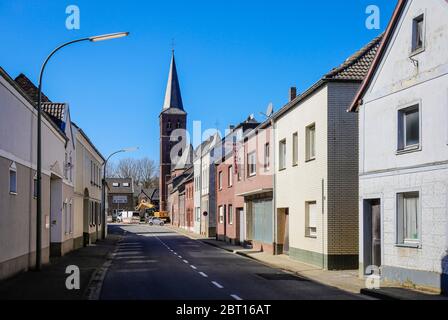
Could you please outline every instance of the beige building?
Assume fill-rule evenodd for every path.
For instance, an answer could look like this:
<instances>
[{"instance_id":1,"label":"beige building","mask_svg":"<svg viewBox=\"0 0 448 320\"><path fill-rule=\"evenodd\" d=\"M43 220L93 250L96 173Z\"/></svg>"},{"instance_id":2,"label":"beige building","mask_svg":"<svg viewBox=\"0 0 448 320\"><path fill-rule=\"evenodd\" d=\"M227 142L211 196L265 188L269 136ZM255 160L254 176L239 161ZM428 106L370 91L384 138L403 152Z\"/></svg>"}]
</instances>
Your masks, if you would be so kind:
<instances>
[{"instance_id":1,"label":"beige building","mask_svg":"<svg viewBox=\"0 0 448 320\"><path fill-rule=\"evenodd\" d=\"M6 278L16 273L32 268L35 264L36 240L36 157L37 111L31 96L22 89L18 81L14 81L4 70L0 68L0 207L0 279ZM50 240L53 244L63 243L66 239L63 234L65 220L70 214L63 210L65 204L70 203L73 191L70 182L64 176L66 166L65 155L70 141L60 126L56 124L50 115L44 112L42 126L42 139L43 143L42 162L42 259L43 263L48 263L50 254Z\"/></svg>"},{"instance_id":2,"label":"beige building","mask_svg":"<svg viewBox=\"0 0 448 320\"><path fill-rule=\"evenodd\" d=\"M75 223L74 232L74 240L75 248L88 245L101 238L103 225L105 222L101 212L102 175L103 165L105 161L102 155L95 147L83 130L73 123L73 129L76 140L76 152L75 165L76 163L74 197L75 206L74 219Z\"/></svg>"},{"instance_id":3,"label":"beige building","mask_svg":"<svg viewBox=\"0 0 448 320\"><path fill-rule=\"evenodd\" d=\"M277 214L274 225L275 241L292 258L327 269L356 269L358 265L358 175L357 137L358 128L356 115L345 112L357 91L370 66L380 42L377 38L344 62L340 67L334 69L301 95L291 97L291 101L274 115L274 126L275 162L274 197Z\"/></svg>"}]
</instances>

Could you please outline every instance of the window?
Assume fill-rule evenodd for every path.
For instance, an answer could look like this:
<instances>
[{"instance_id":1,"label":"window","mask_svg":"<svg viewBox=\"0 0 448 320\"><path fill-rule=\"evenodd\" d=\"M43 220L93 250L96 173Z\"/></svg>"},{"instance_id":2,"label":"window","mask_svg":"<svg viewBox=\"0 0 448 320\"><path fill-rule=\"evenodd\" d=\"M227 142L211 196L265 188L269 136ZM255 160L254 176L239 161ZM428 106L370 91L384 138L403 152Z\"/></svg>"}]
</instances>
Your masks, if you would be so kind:
<instances>
[{"instance_id":1,"label":"window","mask_svg":"<svg viewBox=\"0 0 448 320\"><path fill-rule=\"evenodd\" d=\"M311 125L306 128L306 161L310 161L315 160L316 155L315 146L315 124Z\"/></svg>"},{"instance_id":2,"label":"window","mask_svg":"<svg viewBox=\"0 0 448 320\"><path fill-rule=\"evenodd\" d=\"M130 183L123 183L123 187L129 187L130 185Z\"/></svg>"},{"instance_id":3,"label":"window","mask_svg":"<svg viewBox=\"0 0 448 320\"><path fill-rule=\"evenodd\" d=\"M68 179L68 170L69 166L68 159L68 155L66 151L65 155L64 170L64 175L65 179Z\"/></svg>"},{"instance_id":4,"label":"window","mask_svg":"<svg viewBox=\"0 0 448 320\"><path fill-rule=\"evenodd\" d=\"M298 132L294 133L292 138L293 148L293 161L292 165L295 166L299 165L298 164Z\"/></svg>"},{"instance_id":5,"label":"window","mask_svg":"<svg viewBox=\"0 0 448 320\"><path fill-rule=\"evenodd\" d=\"M233 225L233 207L234 206L230 205L228 207L228 224Z\"/></svg>"},{"instance_id":6,"label":"window","mask_svg":"<svg viewBox=\"0 0 448 320\"><path fill-rule=\"evenodd\" d=\"M198 206L196 209L196 221L200 221L201 215L200 209L201 210Z\"/></svg>"},{"instance_id":7,"label":"window","mask_svg":"<svg viewBox=\"0 0 448 320\"><path fill-rule=\"evenodd\" d=\"M94 165L92 159L90 162L90 170L91 168L90 177L91 184L93 184L93 180L94 172L93 174L94 169Z\"/></svg>"},{"instance_id":8,"label":"window","mask_svg":"<svg viewBox=\"0 0 448 320\"><path fill-rule=\"evenodd\" d=\"M37 198L37 191L38 187L37 182L37 174L36 174L33 179L33 197L36 198Z\"/></svg>"},{"instance_id":9,"label":"window","mask_svg":"<svg viewBox=\"0 0 448 320\"><path fill-rule=\"evenodd\" d=\"M167 123L167 128L170 129L172 128L172 125L170 121Z\"/></svg>"},{"instance_id":10,"label":"window","mask_svg":"<svg viewBox=\"0 0 448 320\"><path fill-rule=\"evenodd\" d=\"M233 185L233 166L229 166L228 169L228 187L232 187Z\"/></svg>"},{"instance_id":11,"label":"window","mask_svg":"<svg viewBox=\"0 0 448 320\"><path fill-rule=\"evenodd\" d=\"M421 50L424 49L424 36L425 38L424 32L425 34L424 25L424 15L422 14L413 20L412 42L412 51L413 53Z\"/></svg>"},{"instance_id":12,"label":"window","mask_svg":"<svg viewBox=\"0 0 448 320\"><path fill-rule=\"evenodd\" d=\"M119 187L120 185L120 183L116 182L115 182L111 185L114 187Z\"/></svg>"},{"instance_id":13,"label":"window","mask_svg":"<svg viewBox=\"0 0 448 320\"><path fill-rule=\"evenodd\" d=\"M311 201L313 202L306 202L306 220L305 224L306 226L305 235L308 237L316 238L317 236L317 230L318 214L317 205L315 201Z\"/></svg>"},{"instance_id":14,"label":"window","mask_svg":"<svg viewBox=\"0 0 448 320\"><path fill-rule=\"evenodd\" d=\"M73 233L73 215L72 206L72 202L70 202L69 205L69 232L70 234Z\"/></svg>"},{"instance_id":15,"label":"window","mask_svg":"<svg viewBox=\"0 0 448 320\"><path fill-rule=\"evenodd\" d=\"M279 170L283 170L286 169L286 139L283 140L279 142Z\"/></svg>"},{"instance_id":16,"label":"window","mask_svg":"<svg viewBox=\"0 0 448 320\"><path fill-rule=\"evenodd\" d=\"M72 157L70 154L69 161L69 177L70 181L73 181L73 170Z\"/></svg>"},{"instance_id":17,"label":"window","mask_svg":"<svg viewBox=\"0 0 448 320\"><path fill-rule=\"evenodd\" d=\"M68 232L68 220L67 207L67 203L65 202L63 202L62 211L63 216L65 224L64 229L65 234L69 233Z\"/></svg>"},{"instance_id":18,"label":"window","mask_svg":"<svg viewBox=\"0 0 448 320\"><path fill-rule=\"evenodd\" d=\"M222 224L224 223L224 206L219 206L219 223Z\"/></svg>"},{"instance_id":19,"label":"window","mask_svg":"<svg viewBox=\"0 0 448 320\"><path fill-rule=\"evenodd\" d=\"M177 129L181 128L181 124L180 121L177 121L176 127Z\"/></svg>"},{"instance_id":20,"label":"window","mask_svg":"<svg viewBox=\"0 0 448 320\"><path fill-rule=\"evenodd\" d=\"M419 192L410 192L398 194L397 199L397 240L398 244L407 245L419 245L421 238L420 216L419 199Z\"/></svg>"},{"instance_id":21,"label":"window","mask_svg":"<svg viewBox=\"0 0 448 320\"><path fill-rule=\"evenodd\" d=\"M248 176L255 176L256 174L256 154L257 153L253 152L249 154L248 155L248 165L247 163L248 169Z\"/></svg>"},{"instance_id":22,"label":"window","mask_svg":"<svg viewBox=\"0 0 448 320\"><path fill-rule=\"evenodd\" d=\"M270 147L269 143L266 143L264 147L264 165L265 171L268 171L270 167Z\"/></svg>"},{"instance_id":23,"label":"window","mask_svg":"<svg viewBox=\"0 0 448 320\"><path fill-rule=\"evenodd\" d=\"M218 184L219 190L222 190L222 172L221 170L218 174Z\"/></svg>"},{"instance_id":24,"label":"window","mask_svg":"<svg viewBox=\"0 0 448 320\"><path fill-rule=\"evenodd\" d=\"M418 148L420 144L420 121L419 106L415 105L398 111L398 150L405 150Z\"/></svg>"},{"instance_id":25,"label":"window","mask_svg":"<svg viewBox=\"0 0 448 320\"><path fill-rule=\"evenodd\" d=\"M17 168L15 162L14 162L10 165L9 170L9 190L11 194L17 194Z\"/></svg>"}]
</instances>

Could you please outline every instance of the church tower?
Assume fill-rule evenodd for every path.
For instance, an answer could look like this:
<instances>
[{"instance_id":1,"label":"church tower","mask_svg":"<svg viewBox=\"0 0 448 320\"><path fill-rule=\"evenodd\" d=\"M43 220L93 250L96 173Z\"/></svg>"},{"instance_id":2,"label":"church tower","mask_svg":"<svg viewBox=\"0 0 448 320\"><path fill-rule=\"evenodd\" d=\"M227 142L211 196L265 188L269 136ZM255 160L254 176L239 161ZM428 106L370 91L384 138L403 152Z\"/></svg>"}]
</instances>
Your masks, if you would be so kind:
<instances>
[{"instance_id":1,"label":"church tower","mask_svg":"<svg viewBox=\"0 0 448 320\"><path fill-rule=\"evenodd\" d=\"M187 114L184 109L180 89L174 54L173 50L164 103L162 111L159 117L160 135L160 175L159 180L160 210L163 211L167 211L167 200L168 198L166 182L170 180L172 167L175 163L172 163L171 154L172 147L179 143L176 141L171 141L171 135L175 129L186 129Z\"/></svg>"}]
</instances>

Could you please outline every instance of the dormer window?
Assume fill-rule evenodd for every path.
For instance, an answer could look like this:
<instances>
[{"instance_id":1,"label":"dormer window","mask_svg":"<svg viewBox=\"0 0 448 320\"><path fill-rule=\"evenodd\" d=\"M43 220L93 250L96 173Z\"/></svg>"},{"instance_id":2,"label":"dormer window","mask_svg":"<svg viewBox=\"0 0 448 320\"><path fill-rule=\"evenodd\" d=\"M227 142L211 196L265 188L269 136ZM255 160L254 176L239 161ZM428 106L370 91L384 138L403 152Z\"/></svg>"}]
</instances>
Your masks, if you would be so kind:
<instances>
[{"instance_id":1,"label":"dormer window","mask_svg":"<svg viewBox=\"0 0 448 320\"><path fill-rule=\"evenodd\" d=\"M413 19L412 43L412 53L420 51L424 49L425 30L424 23L424 16L423 14Z\"/></svg>"},{"instance_id":2,"label":"dormer window","mask_svg":"<svg viewBox=\"0 0 448 320\"><path fill-rule=\"evenodd\" d=\"M131 185L129 183L125 182L124 184L123 182L123 187L128 187Z\"/></svg>"},{"instance_id":3,"label":"dormer window","mask_svg":"<svg viewBox=\"0 0 448 320\"><path fill-rule=\"evenodd\" d=\"M120 187L120 183L116 182L115 182L111 185L114 187Z\"/></svg>"}]
</instances>

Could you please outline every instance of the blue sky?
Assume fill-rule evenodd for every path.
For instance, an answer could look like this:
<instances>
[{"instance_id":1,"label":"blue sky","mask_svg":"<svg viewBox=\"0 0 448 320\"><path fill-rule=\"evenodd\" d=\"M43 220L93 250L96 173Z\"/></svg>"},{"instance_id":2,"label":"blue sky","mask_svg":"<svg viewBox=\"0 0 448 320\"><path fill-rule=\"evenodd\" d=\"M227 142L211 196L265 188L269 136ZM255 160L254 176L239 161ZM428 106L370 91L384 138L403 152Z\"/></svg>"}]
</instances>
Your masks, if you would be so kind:
<instances>
[{"instance_id":1,"label":"blue sky","mask_svg":"<svg viewBox=\"0 0 448 320\"><path fill-rule=\"evenodd\" d=\"M13 78L22 72L36 82L41 63L49 52L60 43L80 37L120 31L131 31L131 37L112 41L78 44L61 51L49 64L45 78L44 91L53 101L70 103L73 120L82 127L104 155L126 146L139 146L140 150L124 157L149 157L158 161L158 116L162 107L170 60L172 39L175 39L176 58L184 104L191 129L193 120L200 120L204 129L218 126L221 131L253 114L258 117L271 101L276 110L287 102L288 88L296 85L300 93L385 29L396 4L395 0L350 0L316 1L295 0L255 1L178 0L168 1L117 1L95 0L45 1L17 0L0 2L0 64ZM381 30L369 30L365 27L366 7L373 4L381 8ZM66 6L74 4L81 10L81 30L66 30Z\"/></svg>"}]
</instances>

